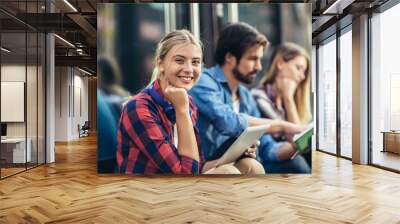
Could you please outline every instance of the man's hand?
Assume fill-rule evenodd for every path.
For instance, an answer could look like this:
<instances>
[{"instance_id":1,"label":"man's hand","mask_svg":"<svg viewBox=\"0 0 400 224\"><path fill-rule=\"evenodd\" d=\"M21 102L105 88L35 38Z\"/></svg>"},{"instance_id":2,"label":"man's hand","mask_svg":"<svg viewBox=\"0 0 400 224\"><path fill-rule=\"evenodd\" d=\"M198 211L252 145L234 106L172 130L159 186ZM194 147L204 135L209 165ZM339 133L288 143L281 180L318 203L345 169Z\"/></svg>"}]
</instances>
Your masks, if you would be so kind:
<instances>
[{"instance_id":1,"label":"man's hand","mask_svg":"<svg viewBox=\"0 0 400 224\"><path fill-rule=\"evenodd\" d=\"M247 149L244 153L245 156L250 157L254 159L256 158L256 152L258 148L259 144L260 146L260 141L257 141L257 143L252 145L252 146Z\"/></svg>"},{"instance_id":2,"label":"man's hand","mask_svg":"<svg viewBox=\"0 0 400 224\"><path fill-rule=\"evenodd\" d=\"M269 134L276 136L277 135L281 135L285 136L286 140L291 142L293 138L294 135L299 133L306 129L304 128L306 127L299 125L295 124L285 121L275 121L277 122L273 122L267 130L266 133Z\"/></svg>"}]
</instances>

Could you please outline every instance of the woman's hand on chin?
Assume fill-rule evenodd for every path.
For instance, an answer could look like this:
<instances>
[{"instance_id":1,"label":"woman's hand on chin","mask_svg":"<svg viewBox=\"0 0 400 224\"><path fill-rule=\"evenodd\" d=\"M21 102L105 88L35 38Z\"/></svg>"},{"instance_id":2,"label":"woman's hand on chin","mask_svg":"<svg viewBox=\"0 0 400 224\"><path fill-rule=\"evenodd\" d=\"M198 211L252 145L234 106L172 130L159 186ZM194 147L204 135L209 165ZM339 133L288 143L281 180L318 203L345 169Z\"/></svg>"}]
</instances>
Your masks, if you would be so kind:
<instances>
[{"instance_id":1,"label":"woman's hand on chin","mask_svg":"<svg viewBox=\"0 0 400 224\"><path fill-rule=\"evenodd\" d=\"M278 77L276 80L276 85L279 92L282 96L283 98L292 99L293 99L297 86L297 82L292 79L285 77Z\"/></svg>"},{"instance_id":2,"label":"woman's hand on chin","mask_svg":"<svg viewBox=\"0 0 400 224\"><path fill-rule=\"evenodd\" d=\"M160 80L161 84L160 83L165 98L170 102L171 102L174 107L176 112L185 112L189 111L189 99L187 91L183 88L176 87L171 85L165 77L164 79Z\"/></svg>"}]
</instances>

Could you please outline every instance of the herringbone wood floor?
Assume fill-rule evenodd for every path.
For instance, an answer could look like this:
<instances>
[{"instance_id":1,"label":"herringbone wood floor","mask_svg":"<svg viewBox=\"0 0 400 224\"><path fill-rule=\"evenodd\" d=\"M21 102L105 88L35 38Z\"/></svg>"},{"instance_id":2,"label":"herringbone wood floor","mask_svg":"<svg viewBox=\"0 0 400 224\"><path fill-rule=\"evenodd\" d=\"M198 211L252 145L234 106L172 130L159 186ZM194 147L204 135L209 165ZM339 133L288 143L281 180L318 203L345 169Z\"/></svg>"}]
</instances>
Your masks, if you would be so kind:
<instances>
[{"instance_id":1,"label":"herringbone wood floor","mask_svg":"<svg viewBox=\"0 0 400 224\"><path fill-rule=\"evenodd\" d=\"M372 167L355 165L348 161L318 152L313 153L313 175L271 175L260 177L138 177L114 175L97 175L96 170L96 137L89 137L79 141L56 145L56 163L40 167L7 179L0 181L0 223L172 223L374 223L400 223L400 175Z\"/></svg>"}]
</instances>

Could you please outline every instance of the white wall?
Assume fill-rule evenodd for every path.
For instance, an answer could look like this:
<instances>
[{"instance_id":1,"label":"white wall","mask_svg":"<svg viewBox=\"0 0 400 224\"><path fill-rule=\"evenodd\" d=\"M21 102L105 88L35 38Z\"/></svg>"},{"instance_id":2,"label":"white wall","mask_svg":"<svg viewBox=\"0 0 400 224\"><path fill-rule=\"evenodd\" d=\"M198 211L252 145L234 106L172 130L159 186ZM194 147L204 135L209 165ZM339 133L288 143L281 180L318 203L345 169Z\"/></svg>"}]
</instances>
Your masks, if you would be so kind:
<instances>
[{"instance_id":1,"label":"white wall","mask_svg":"<svg viewBox=\"0 0 400 224\"><path fill-rule=\"evenodd\" d=\"M25 64L23 65L2 65L1 68L1 80L4 81L25 81ZM28 66L28 70L33 68L30 66Z\"/></svg>"},{"instance_id":2,"label":"white wall","mask_svg":"<svg viewBox=\"0 0 400 224\"><path fill-rule=\"evenodd\" d=\"M68 107L68 102L69 98L68 93L69 78L68 73L68 67L56 67L55 70L55 141L66 141L68 138L67 132L68 125L67 127Z\"/></svg>"},{"instance_id":3,"label":"white wall","mask_svg":"<svg viewBox=\"0 0 400 224\"><path fill-rule=\"evenodd\" d=\"M73 96L75 101L74 104L75 105L73 109L75 111L72 126L73 127L72 132L73 136L78 136L78 130L77 128L78 124L83 125L85 121L88 121L88 80L87 76L83 77L80 75L83 73L79 73L79 75L74 74L74 93L75 95ZM75 72L77 71L76 69Z\"/></svg>"},{"instance_id":4,"label":"white wall","mask_svg":"<svg viewBox=\"0 0 400 224\"><path fill-rule=\"evenodd\" d=\"M25 65L21 65L16 64L12 65L2 65L1 68L1 81L16 81L25 82L25 81L26 70ZM7 122L7 136L10 137L25 137L25 122ZM28 66L28 72L33 69L31 66ZM1 110L7 110L7 108L1 108Z\"/></svg>"},{"instance_id":5,"label":"white wall","mask_svg":"<svg viewBox=\"0 0 400 224\"><path fill-rule=\"evenodd\" d=\"M69 67L56 67L56 80L55 87L56 85L55 98L55 122L56 128L55 137L55 141L68 141L78 138L78 124L83 125L88 119L88 78L82 75L85 75L75 68Z\"/></svg>"}]
</instances>

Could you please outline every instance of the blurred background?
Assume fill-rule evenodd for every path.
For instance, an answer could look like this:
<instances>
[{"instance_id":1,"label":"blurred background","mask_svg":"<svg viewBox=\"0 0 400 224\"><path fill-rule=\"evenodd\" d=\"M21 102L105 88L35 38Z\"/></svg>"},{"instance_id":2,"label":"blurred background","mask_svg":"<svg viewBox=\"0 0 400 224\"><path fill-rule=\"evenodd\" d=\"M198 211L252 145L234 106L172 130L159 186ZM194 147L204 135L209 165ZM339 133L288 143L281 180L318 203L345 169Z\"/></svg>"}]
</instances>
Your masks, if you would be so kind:
<instances>
[{"instance_id":1,"label":"blurred background","mask_svg":"<svg viewBox=\"0 0 400 224\"><path fill-rule=\"evenodd\" d=\"M135 93L142 89L148 82L151 76L153 55L159 40L170 31L184 28L189 30L202 40L205 46L205 67L213 66L214 62L214 46L222 27L229 22L243 21L248 23L267 36L272 45L266 52L263 62L264 72L268 67L270 54L275 46L288 41L297 43L311 52L311 4L305 3L290 4L226 3L201 4L175 3L166 4L160 3L150 4L98 4L98 40L97 49L99 57L106 55L115 60L121 73L122 87L131 93Z\"/></svg>"},{"instance_id":2,"label":"blurred background","mask_svg":"<svg viewBox=\"0 0 400 224\"><path fill-rule=\"evenodd\" d=\"M311 56L311 3L291 3L273 4L251 3L209 3L205 4L191 3L184 3L114 4L98 4L97 27L97 35L98 111L98 139L98 146L99 172L112 172L111 167L115 155L116 135L116 129L122 104L127 100L128 96L136 94L149 83L153 67L152 63L157 44L166 33L178 29L187 29L202 40L204 47L204 67L210 67L214 65L214 55L215 45L221 30L227 23L240 21L248 23L255 27L269 39L271 45L265 52L262 62L263 70L257 78L256 86L267 70L272 52L278 45L284 42L293 42L305 47Z\"/></svg>"}]
</instances>

